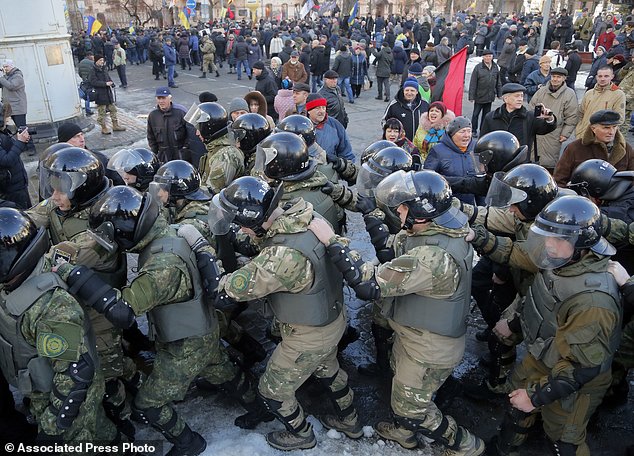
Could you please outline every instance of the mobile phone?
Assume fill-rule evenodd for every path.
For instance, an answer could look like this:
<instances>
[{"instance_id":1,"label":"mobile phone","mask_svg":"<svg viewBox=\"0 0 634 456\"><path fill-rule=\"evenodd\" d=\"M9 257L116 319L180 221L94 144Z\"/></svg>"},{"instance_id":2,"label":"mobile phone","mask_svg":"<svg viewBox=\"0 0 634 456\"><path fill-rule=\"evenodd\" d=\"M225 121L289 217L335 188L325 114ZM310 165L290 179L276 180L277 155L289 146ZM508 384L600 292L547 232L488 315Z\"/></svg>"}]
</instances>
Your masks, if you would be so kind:
<instances>
[{"instance_id":1,"label":"mobile phone","mask_svg":"<svg viewBox=\"0 0 634 456\"><path fill-rule=\"evenodd\" d=\"M534 117L538 117L542 115L543 110L543 106L541 105L536 105L534 109Z\"/></svg>"}]
</instances>

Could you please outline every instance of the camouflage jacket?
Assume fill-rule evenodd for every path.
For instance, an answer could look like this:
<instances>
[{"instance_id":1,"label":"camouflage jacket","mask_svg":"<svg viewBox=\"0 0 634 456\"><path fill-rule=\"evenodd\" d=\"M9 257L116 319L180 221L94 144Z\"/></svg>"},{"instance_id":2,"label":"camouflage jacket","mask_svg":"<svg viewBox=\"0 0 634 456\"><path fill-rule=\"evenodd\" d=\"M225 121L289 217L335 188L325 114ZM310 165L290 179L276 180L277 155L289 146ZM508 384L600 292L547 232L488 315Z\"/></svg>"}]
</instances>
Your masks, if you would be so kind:
<instances>
[{"instance_id":1,"label":"camouflage jacket","mask_svg":"<svg viewBox=\"0 0 634 456\"><path fill-rule=\"evenodd\" d=\"M207 154L200 159L199 169L201 170L201 185L209 188L214 194L218 193L230 183L238 177L245 175L245 158L243 152L234 145L230 140L227 134L206 144Z\"/></svg>"}]
</instances>

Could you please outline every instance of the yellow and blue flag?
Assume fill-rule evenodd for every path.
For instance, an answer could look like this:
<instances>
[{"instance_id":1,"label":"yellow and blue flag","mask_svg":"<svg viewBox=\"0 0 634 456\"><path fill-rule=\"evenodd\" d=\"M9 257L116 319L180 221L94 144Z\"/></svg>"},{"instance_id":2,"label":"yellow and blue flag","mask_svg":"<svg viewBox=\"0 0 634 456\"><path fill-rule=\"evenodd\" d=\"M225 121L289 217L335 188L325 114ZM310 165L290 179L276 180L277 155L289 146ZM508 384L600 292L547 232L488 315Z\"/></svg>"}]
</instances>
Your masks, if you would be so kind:
<instances>
[{"instance_id":1,"label":"yellow and blue flag","mask_svg":"<svg viewBox=\"0 0 634 456\"><path fill-rule=\"evenodd\" d=\"M352 22L353 24L355 18L357 17L359 8L359 1L357 0L354 4L350 11L348 22L348 25L352 25Z\"/></svg>"},{"instance_id":2,"label":"yellow and blue flag","mask_svg":"<svg viewBox=\"0 0 634 456\"><path fill-rule=\"evenodd\" d=\"M96 33L101 29L102 25L102 23L94 17L92 16L88 16L87 29L89 33L90 37Z\"/></svg>"},{"instance_id":3,"label":"yellow and blue flag","mask_svg":"<svg viewBox=\"0 0 634 456\"><path fill-rule=\"evenodd\" d=\"M186 30L189 30L190 26L189 22L183 11L178 12L178 16L182 25L183 25Z\"/></svg>"}]
</instances>

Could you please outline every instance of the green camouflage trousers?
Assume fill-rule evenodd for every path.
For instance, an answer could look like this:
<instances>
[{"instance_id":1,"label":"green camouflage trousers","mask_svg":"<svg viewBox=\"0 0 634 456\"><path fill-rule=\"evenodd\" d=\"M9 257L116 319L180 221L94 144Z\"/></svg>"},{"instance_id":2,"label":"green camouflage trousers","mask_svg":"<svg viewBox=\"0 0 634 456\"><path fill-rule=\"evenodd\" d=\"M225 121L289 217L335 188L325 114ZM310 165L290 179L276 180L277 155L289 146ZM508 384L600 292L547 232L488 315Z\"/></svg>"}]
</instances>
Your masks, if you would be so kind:
<instances>
[{"instance_id":1,"label":"green camouflage trousers","mask_svg":"<svg viewBox=\"0 0 634 456\"><path fill-rule=\"evenodd\" d=\"M529 429L534 423L540 410L545 433L551 441L560 441L577 445L577 456L590 456L590 450L585 442L587 422L601 402L604 395L611 382L611 370L599 375L582 387L579 391L562 399L542 407L518 422L519 427ZM510 380L512 390L525 388L530 384L535 384L552 373L548 367L529 353L515 369ZM523 433L516 433L511 443L514 446L520 446L526 439L527 435Z\"/></svg>"},{"instance_id":2,"label":"green camouflage trousers","mask_svg":"<svg viewBox=\"0 0 634 456\"><path fill-rule=\"evenodd\" d=\"M92 441L111 442L115 440L117 432L113 423L107 419L102 404L102 400L104 393L104 379L101 373L97 372L92 383L88 389L86 397L80 408L79 413L70 427L63 434L63 442L72 443L84 441ZM39 429L49 435L55 435L57 431L56 421L57 417L50 411L51 393L33 393L30 397L30 410L36 419ZM63 404L56 397L53 401L53 405L58 408ZM72 383L69 378L63 381Z\"/></svg>"},{"instance_id":3,"label":"green camouflage trousers","mask_svg":"<svg viewBox=\"0 0 634 456\"><path fill-rule=\"evenodd\" d=\"M614 361L622 365L627 369L634 367L634 320L631 320L623 329L621 341L614 358Z\"/></svg>"},{"instance_id":4,"label":"green camouflage trousers","mask_svg":"<svg viewBox=\"0 0 634 456\"><path fill-rule=\"evenodd\" d=\"M301 405L297 401L295 395L296 390L312 375L318 378L325 378L336 377L330 387L331 391L340 391L346 387L348 378L344 370L340 369L337 357L337 345L346 328L346 321L345 314L343 311L336 320L328 325L321 327L294 325L282 323L280 327L282 339L272 354L265 371L260 379L258 388L261 395L283 403L278 412L283 416L289 416L299 408L299 415L289 423L296 429L305 418ZM337 405L340 409L344 409L351 405L353 400L353 394L351 388L348 394L337 400Z\"/></svg>"},{"instance_id":5,"label":"green camouflage trousers","mask_svg":"<svg viewBox=\"0 0 634 456\"><path fill-rule=\"evenodd\" d=\"M203 55L203 72L205 72L209 71L213 72L218 71L214 62L215 54L211 53L208 53Z\"/></svg>"},{"instance_id":6,"label":"green camouflage trousers","mask_svg":"<svg viewBox=\"0 0 634 456\"><path fill-rule=\"evenodd\" d=\"M218 325L216 324L212 333L201 337L188 338L168 343L156 342L156 355L152 372L141 386L134 402L139 409L160 408L160 416L158 422L154 423L160 427L169 422L175 412L171 403L183 399L192 381L196 376L200 375L213 384L219 384L232 380L236 375L239 369L231 363L223 347L220 346ZM176 423L168 432L173 436L178 436L183 430L185 423L178 415Z\"/></svg>"},{"instance_id":7,"label":"green camouflage trousers","mask_svg":"<svg viewBox=\"0 0 634 456\"><path fill-rule=\"evenodd\" d=\"M462 352L459 348L461 343L457 343L450 358L441 354L435 362L432 358L434 354L424 353L429 350L436 352L434 348L429 346L428 342L435 339L451 339L428 332L403 326L391 320L389 325L394 329L395 333L391 362L394 373L391 395L391 406L395 415L418 420L421 428L431 431L438 429L443 420L443 414L432 400L433 396L449 376L462 357L464 350L464 340L462 344ZM450 416L446 416L448 426L443 434L449 445L454 443L458 426L454 419Z\"/></svg>"}]
</instances>

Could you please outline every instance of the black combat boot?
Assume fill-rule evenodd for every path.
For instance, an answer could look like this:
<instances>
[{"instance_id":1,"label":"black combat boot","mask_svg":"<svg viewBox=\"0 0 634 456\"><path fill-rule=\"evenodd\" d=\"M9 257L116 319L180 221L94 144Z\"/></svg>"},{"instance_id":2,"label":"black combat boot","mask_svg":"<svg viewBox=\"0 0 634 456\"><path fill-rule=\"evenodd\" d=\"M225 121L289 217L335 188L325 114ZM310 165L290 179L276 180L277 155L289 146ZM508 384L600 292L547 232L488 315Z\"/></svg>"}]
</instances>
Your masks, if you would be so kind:
<instances>
[{"instance_id":1,"label":"black combat boot","mask_svg":"<svg viewBox=\"0 0 634 456\"><path fill-rule=\"evenodd\" d=\"M167 454L167 456L196 456L204 452L207 445L205 439L198 433L191 430L187 424L179 436L175 437L166 437L170 443L173 443L173 446Z\"/></svg>"},{"instance_id":2,"label":"black combat boot","mask_svg":"<svg viewBox=\"0 0 634 456\"><path fill-rule=\"evenodd\" d=\"M379 376L388 377L392 374L389 363L390 341L393 334L393 330L381 326L373 323L371 329L374 339L376 350L376 362L364 364L358 367L358 371L361 375L374 377Z\"/></svg>"}]
</instances>

